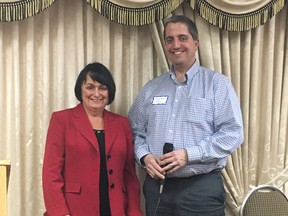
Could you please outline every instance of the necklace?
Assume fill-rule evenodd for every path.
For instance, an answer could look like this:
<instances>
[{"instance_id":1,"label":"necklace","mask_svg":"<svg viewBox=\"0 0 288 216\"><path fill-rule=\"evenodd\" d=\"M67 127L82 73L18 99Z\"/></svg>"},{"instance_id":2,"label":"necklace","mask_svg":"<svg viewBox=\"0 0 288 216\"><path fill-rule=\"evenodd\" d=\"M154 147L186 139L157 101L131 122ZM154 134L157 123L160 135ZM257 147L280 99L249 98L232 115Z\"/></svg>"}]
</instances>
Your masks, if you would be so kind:
<instances>
[{"instance_id":1,"label":"necklace","mask_svg":"<svg viewBox=\"0 0 288 216\"><path fill-rule=\"evenodd\" d=\"M95 133L100 134L100 133L104 133L104 129L101 130L93 129Z\"/></svg>"}]
</instances>

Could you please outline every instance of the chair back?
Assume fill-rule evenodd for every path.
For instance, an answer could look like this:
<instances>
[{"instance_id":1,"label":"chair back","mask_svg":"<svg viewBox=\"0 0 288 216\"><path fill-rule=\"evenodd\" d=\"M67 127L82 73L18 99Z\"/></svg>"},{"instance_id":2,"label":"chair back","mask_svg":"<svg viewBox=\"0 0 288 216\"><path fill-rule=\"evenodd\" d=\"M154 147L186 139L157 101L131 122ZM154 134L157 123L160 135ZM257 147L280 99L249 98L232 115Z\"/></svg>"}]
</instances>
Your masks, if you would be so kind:
<instances>
[{"instance_id":1,"label":"chair back","mask_svg":"<svg viewBox=\"0 0 288 216\"><path fill-rule=\"evenodd\" d=\"M288 200L284 193L276 187L268 185L260 185L251 190L247 195L243 202L241 207L240 214L242 216L288 216Z\"/></svg>"}]
</instances>

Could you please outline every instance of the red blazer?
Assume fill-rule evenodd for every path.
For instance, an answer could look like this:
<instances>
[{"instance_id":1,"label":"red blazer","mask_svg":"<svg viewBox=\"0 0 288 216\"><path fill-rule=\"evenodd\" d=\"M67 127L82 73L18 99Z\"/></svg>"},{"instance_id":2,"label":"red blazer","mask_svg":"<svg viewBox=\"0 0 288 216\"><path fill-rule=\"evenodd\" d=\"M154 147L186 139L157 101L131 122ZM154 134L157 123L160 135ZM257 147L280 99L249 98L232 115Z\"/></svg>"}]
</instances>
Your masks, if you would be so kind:
<instances>
[{"instance_id":1,"label":"red blazer","mask_svg":"<svg viewBox=\"0 0 288 216\"><path fill-rule=\"evenodd\" d=\"M99 216L99 190L100 154L97 139L82 104L80 104L73 108L60 111L53 113L50 122L48 130L45 151L42 177L44 198L46 209L45 215L50 216L62 216L68 214L72 216ZM124 117L105 110L104 115L105 142L106 150L110 205L112 216L142 216L140 208L140 188L138 179L135 170L135 163L132 142L132 134L128 119Z\"/></svg>"}]
</instances>

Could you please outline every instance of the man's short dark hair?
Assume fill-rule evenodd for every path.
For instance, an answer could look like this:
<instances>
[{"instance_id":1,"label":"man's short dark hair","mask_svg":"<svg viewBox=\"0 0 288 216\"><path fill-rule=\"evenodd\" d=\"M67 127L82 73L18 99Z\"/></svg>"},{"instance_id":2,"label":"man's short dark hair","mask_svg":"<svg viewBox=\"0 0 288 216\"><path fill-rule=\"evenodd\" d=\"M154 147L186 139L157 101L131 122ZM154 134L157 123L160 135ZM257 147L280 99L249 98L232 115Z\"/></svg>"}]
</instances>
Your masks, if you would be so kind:
<instances>
[{"instance_id":1,"label":"man's short dark hair","mask_svg":"<svg viewBox=\"0 0 288 216\"><path fill-rule=\"evenodd\" d=\"M166 34L165 29L166 31L166 26L170 23L180 23L178 22L185 24L187 27L189 32L194 40L198 40L198 32L196 24L190 19L187 17L183 15L174 15L166 19L164 25L164 39L165 41Z\"/></svg>"}]
</instances>

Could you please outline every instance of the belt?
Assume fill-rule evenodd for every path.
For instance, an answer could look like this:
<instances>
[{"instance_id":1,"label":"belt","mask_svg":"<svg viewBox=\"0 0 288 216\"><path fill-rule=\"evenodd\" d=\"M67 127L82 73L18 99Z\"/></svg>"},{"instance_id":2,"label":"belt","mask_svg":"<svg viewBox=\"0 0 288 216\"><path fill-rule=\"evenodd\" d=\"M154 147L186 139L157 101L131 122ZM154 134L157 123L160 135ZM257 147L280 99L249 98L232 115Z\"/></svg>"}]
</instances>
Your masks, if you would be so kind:
<instances>
[{"instance_id":1,"label":"belt","mask_svg":"<svg viewBox=\"0 0 288 216\"><path fill-rule=\"evenodd\" d=\"M209 173L216 173L221 171L221 169L216 169L214 170L213 170Z\"/></svg>"},{"instance_id":2,"label":"belt","mask_svg":"<svg viewBox=\"0 0 288 216\"><path fill-rule=\"evenodd\" d=\"M194 175L182 177L171 177L167 176L166 179L184 179L191 178L203 175L207 175L215 173L218 173L222 170L220 169L215 169L213 170L208 173L206 173Z\"/></svg>"}]
</instances>

